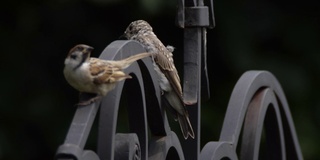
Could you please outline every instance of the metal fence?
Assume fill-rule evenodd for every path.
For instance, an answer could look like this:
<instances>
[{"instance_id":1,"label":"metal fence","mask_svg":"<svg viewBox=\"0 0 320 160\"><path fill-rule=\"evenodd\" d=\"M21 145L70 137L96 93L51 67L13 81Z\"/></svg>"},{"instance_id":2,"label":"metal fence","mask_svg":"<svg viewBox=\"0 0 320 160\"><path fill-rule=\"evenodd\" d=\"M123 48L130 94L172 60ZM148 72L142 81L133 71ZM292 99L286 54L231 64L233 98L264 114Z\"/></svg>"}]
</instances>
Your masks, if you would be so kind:
<instances>
[{"instance_id":1,"label":"metal fence","mask_svg":"<svg viewBox=\"0 0 320 160\"><path fill-rule=\"evenodd\" d=\"M78 106L64 143L58 148L55 159L96 160L126 159L139 160L186 159L191 160L202 159L200 160L241 159L247 160L254 159L270 159L274 160L281 159L303 159L290 111L284 94L278 80L268 71L249 71L243 74L237 83L231 95L220 136L219 141L208 142L201 150L200 143L200 132L201 104L200 97L209 97L209 86L206 68L206 29L214 26L213 1L187 1L179 0L177 19L177 26L184 28L184 99L189 102L195 102L193 106L188 107L191 122L195 132L195 139L179 140L175 132L171 130L162 101L161 94L156 74L153 69L152 59L144 59L135 63L126 70L134 78L127 81L119 83L116 88L99 102L86 106ZM114 41L101 53L100 58L105 59L121 59L145 51L142 45L134 41ZM125 97L128 114L129 133L117 133L117 124L120 100L125 93L133 95ZM95 118L99 113L97 147L96 151L88 150L84 148L91 130ZM260 152L262 135L265 142L264 152Z\"/></svg>"}]
</instances>

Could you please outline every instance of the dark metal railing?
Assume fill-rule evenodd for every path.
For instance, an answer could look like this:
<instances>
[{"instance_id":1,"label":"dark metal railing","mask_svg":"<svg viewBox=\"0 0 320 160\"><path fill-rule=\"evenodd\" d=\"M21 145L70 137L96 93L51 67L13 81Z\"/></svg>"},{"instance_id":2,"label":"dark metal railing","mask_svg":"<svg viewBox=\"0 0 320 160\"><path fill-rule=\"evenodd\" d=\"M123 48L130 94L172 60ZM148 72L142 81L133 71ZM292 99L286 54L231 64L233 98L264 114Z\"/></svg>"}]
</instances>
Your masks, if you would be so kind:
<instances>
[{"instance_id":1,"label":"dark metal railing","mask_svg":"<svg viewBox=\"0 0 320 160\"><path fill-rule=\"evenodd\" d=\"M112 91L100 102L92 104L88 106L82 106L78 107L72 122L64 144L59 147L56 155L56 159L64 159L68 158L79 159L101 159L123 159L124 155L128 159L155 159L164 159L167 155L176 156L180 159L184 159L183 151L177 136L170 128L164 109L161 105L161 94L158 82L158 78L153 69L153 65L150 59L145 59L140 62L132 64L126 71L134 78L127 81L119 83L116 88ZM125 57L145 51L143 47L138 42L132 41L114 41L101 53L100 58L105 59L121 59ZM127 96L127 104L129 125L130 133L116 133L117 119L120 100L124 88L130 94L135 96ZM97 154L91 151L84 150L84 146L95 117L99 108L100 107ZM148 138L148 130L150 130L152 136Z\"/></svg>"},{"instance_id":2,"label":"dark metal railing","mask_svg":"<svg viewBox=\"0 0 320 160\"><path fill-rule=\"evenodd\" d=\"M258 159L260 152L259 152L263 127L265 128L266 151L264 159L270 159L274 160L281 159L299 160L303 159L300 147L291 115L285 96L279 83L271 73L266 71L248 71L239 79L233 91L229 102L227 111L221 133L220 138L218 142L210 142L205 145L201 153L201 159L221 159L221 157L227 157L230 159ZM236 153L237 145L241 145L240 149L240 153ZM242 130L242 137L239 136Z\"/></svg>"},{"instance_id":3,"label":"dark metal railing","mask_svg":"<svg viewBox=\"0 0 320 160\"><path fill-rule=\"evenodd\" d=\"M135 63L125 70L134 78L118 84L116 88L112 91L99 102L86 106L78 106L65 140L63 144L58 148L55 159L96 160L127 159L139 160L184 159L192 160L199 159L203 160L232 159L258 159L262 154L260 145L265 145L264 159L303 159L290 111L280 84L272 74L266 71L247 71L238 81L231 95L219 141L208 142L201 150L200 143L200 132L201 104L200 97L210 97L206 63L206 29L214 27L213 1L209 0L205 3L201 0L179 0L177 19L177 25L184 29L184 77L183 85L185 102L186 101L194 104L188 108L190 119L196 135L194 139L180 140L175 132L171 130L163 104L157 76L154 71L152 62L150 58L146 58ZM145 51L142 45L134 41L114 41L101 53L100 58L111 60L121 59ZM117 133L118 114L121 97L127 94L125 106L128 112L129 129L127 133ZM96 151L84 149L96 115L99 114L98 125L97 147ZM261 142L263 133L266 143ZM87 94L83 94L81 98L86 98Z\"/></svg>"}]
</instances>

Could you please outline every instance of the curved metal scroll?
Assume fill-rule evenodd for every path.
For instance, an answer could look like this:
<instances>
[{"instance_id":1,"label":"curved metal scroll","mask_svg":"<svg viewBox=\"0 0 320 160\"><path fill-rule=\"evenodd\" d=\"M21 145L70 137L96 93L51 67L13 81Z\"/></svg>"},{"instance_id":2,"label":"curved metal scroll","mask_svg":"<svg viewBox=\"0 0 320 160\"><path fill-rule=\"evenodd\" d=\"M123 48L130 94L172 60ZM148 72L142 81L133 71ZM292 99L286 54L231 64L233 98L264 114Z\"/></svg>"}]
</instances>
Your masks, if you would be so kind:
<instances>
[{"instance_id":1,"label":"curved metal scroll","mask_svg":"<svg viewBox=\"0 0 320 160\"><path fill-rule=\"evenodd\" d=\"M229 159L239 159L234 155L237 155L236 151L240 136L241 131L242 129L242 135L240 153L240 159L258 159L260 154L259 150L261 142L260 141L264 126L266 139L266 152L265 156L269 159L303 159L292 118L285 96L279 83L271 73L266 71L248 71L239 79L233 91L229 102L228 107L220 137L219 142L210 142L206 144L201 153L201 159L220 159L224 158Z\"/></svg>"},{"instance_id":2,"label":"curved metal scroll","mask_svg":"<svg viewBox=\"0 0 320 160\"><path fill-rule=\"evenodd\" d=\"M125 70L134 78L124 82L120 82L114 90L110 92L99 102L86 106L78 107L70 127L64 143L59 147L56 155L56 159L65 159L67 158L81 160L89 159L91 160L124 159L156 159L160 157L175 157L175 159L184 159L184 157L179 140L175 133L170 130L167 118L161 103L161 98L157 75L154 72L152 62L150 58L146 58L133 64ZM122 59L131 55L137 54L145 51L143 47L138 43L134 41L115 41L108 45L102 53L99 58L103 59L112 60ZM127 91L132 96L127 96L127 103L129 126L129 133L116 133L117 120L120 101L123 91ZM98 135L97 154L92 151L84 150L85 144L91 129L92 124L100 106L99 126ZM148 138L148 128L152 136Z\"/></svg>"}]
</instances>

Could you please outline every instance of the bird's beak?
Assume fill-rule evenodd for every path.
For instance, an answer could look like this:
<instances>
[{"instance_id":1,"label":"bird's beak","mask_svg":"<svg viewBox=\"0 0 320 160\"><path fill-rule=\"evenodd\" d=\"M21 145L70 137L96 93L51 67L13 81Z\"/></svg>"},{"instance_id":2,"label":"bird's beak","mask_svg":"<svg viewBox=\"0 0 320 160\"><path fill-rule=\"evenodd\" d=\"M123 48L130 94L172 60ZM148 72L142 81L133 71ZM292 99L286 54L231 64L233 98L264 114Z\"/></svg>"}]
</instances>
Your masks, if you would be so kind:
<instances>
[{"instance_id":1,"label":"bird's beak","mask_svg":"<svg viewBox=\"0 0 320 160\"><path fill-rule=\"evenodd\" d=\"M83 57L89 57L91 53L91 50L92 52L94 48L90 46L84 50L83 53Z\"/></svg>"},{"instance_id":2,"label":"bird's beak","mask_svg":"<svg viewBox=\"0 0 320 160\"><path fill-rule=\"evenodd\" d=\"M83 57L83 62L89 59L90 57L90 53L92 52L87 51L85 52L83 52L82 59Z\"/></svg>"},{"instance_id":3,"label":"bird's beak","mask_svg":"<svg viewBox=\"0 0 320 160\"><path fill-rule=\"evenodd\" d=\"M125 33L124 33L117 39L122 40L128 40L125 35Z\"/></svg>"},{"instance_id":4,"label":"bird's beak","mask_svg":"<svg viewBox=\"0 0 320 160\"><path fill-rule=\"evenodd\" d=\"M95 49L92 47L88 47L87 50L89 52L93 51Z\"/></svg>"}]
</instances>

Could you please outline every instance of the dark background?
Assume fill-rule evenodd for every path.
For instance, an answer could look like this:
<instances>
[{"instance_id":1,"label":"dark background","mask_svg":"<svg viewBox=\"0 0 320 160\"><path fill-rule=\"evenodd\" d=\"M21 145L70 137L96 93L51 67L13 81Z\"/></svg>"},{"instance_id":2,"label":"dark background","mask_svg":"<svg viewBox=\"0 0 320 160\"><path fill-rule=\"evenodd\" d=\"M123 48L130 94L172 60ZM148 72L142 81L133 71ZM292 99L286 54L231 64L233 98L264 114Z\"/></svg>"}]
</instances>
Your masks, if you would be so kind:
<instances>
[{"instance_id":1,"label":"dark background","mask_svg":"<svg viewBox=\"0 0 320 160\"><path fill-rule=\"evenodd\" d=\"M97 57L106 46L120 36L131 21L139 19L147 20L153 27L155 32L164 43L174 45L176 49L174 58L181 74L182 72L182 30L174 26L176 1L168 0L87 0L80 1L70 0L33 0L3 1L0 7L0 35L1 39L0 60L1 77L0 82L0 160L37 159L52 159L58 146L63 142L76 108L72 106L78 101L78 93L67 84L62 74L64 59L70 48L79 43L85 43L95 48L92 56ZM319 152L320 114L319 92L320 54L320 7L315 0L296 1L274 0L215 0L215 6L216 28L208 31L208 61L212 97L210 101L203 102L202 111L202 145L209 141L214 141L218 140L227 104L233 88L236 82L245 71L252 70L269 70L276 76L281 83L288 100L303 153L305 159L315 159L320 156Z\"/></svg>"}]
</instances>

